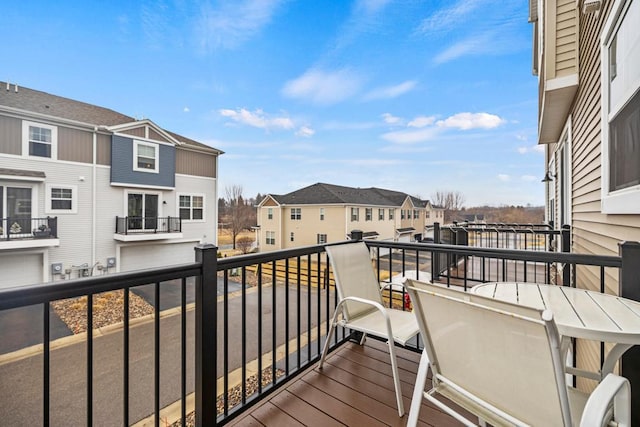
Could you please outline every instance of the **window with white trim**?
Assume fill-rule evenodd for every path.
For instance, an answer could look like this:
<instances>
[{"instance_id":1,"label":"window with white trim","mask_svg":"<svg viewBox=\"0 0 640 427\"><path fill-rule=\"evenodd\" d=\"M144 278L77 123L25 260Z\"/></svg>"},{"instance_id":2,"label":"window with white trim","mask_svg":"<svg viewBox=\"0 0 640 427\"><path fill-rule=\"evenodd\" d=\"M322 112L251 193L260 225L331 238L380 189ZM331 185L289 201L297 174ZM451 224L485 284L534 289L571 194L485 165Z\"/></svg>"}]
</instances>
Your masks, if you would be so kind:
<instances>
[{"instance_id":1,"label":"window with white trim","mask_svg":"<svg viewBox=\"0 0 640 427\"><path fill-rule=\"evenodd\" d=\"M320 208L320 219L322 222L325 218L325 208Z\"/></svg>"},{"instance_id":2,"label":"window with white trim","mask_svg":"<svg viewBox=\"0 0 640 427\"><path fill-rule=\"evenodd\" d=\"M389 219L389 220L393 220L394 218L394 211L396 210L392 209L389 209L388 215Z\"/></svg>"},{"instance_id":3,"label":"window with white trim","mask_svg":"<svg viewBox=\"0 0 640 427\"><path fill-rule=\"evenodd\" d=\"M77 186L52 184L46 184L46 202L45 213L77 213Z\"/></svg>"},{"instance_id":4,"label":"window with white trim","mask_svg":"<svg viewBox=\"0 0 640 427\"><path fill-rule=\"evenodd\" d=\"M194 194L179 194L179 217L184 221L204 221L204 195Z\"/></svg>"},{"instance_id":5,"label":"window with white trim","mask_svg":"<svg viewBox=\"0 0 640 427\"><path fill-rule=\"evenodd\" d=\"M291 220L301 220L301 208L291 208Z\"/></svg>"},{"instance_id":6,"label":"window with white trim","mask_svg":"<svg viewBox=\"0 0 640 427\"><path fill-rule=\"evenodd\" d=\"M266 231L266 244L269 245L275 245L275 232L273 231Z\"/></svg>"},{"instance_id":7,"label":"window with white trim","mask_svg":"<svg viewBox=\"0 0 640 427\"><path fill-rule=\"evenodd\" d=\"M359 221L359 208L352 207L351 210L351 222L354 222Z\"/></svg>"},{"instance_id":8,"label":"window with white trim","mask_svg":"<svg viewBox=\"0 0 640 427\"><path fill-rule=\"evenodd\" d=\"M24 156L39 157L57 159L57 127L28 121L22 121L22 152Z\"/></svg>"},{"instance_id":9,"label":"window with white trim","mask_svg":"<svg viewBox=\"0 0 640 427\"><path fill-rule=\"evenodd\" d=\"M384 209L378 209L378 220L382 221L383 219L384 221L384 215L385 217L384 212L385 212Z\"/></svg>"},{"instance_id":10,"label":"window with white trim","mask_svg":"<svg viewBox=\"0 0 640 427\"><path fill-rule=\"evenodd\" d=\"M296 233L292 232L290 234L290 241L293 242L295 241L295 234Z\"/></svg>"},{"instance_id":11,"label":"window with white trim","mask_svg":"<svg viewBox=\"0 0 640 427\"><path fill-rule=\"evenodd\" d=\"M273 218L273 208L268 208L267 211L267 218L268 220L272 220Z\"/></svg>"},{"instance_id":12,"label":"window with white trim","mask_svg":"<svg viewBox=\"0 0 640 427\"><path fill-rule=\"evenodd\" d=\"M619 214L640 213L640 34L637 30L637 24L640 20L640 1L618 0L613 5L602 34L601 62L602 106L602 212L610 214Z\"/></svg>"},{"instance_id":13,"label":"window with white trim","mask_svg":"<svg viewBox=\"0 0 640 427\"><path fill-rule=\"evenodd\" d=\"M159 173L159 145L142 141L134 140L133 167L134 171L139 171L155 173Z\"/></svg>"},{"instance_id":14,"label":"window with white trim","mask_svg":"<svg viewBox=\"0 0 640 427\"><path fill-rule=\"evenodd\" d=\"M365 220L368 221L372 221L372 208L365 208Z\"/></svg>"},{"instance_id":15,"label":"window with white trim","mask_svg":"<svg viewBox=\"0 0 640 427\"><path fill-rule=\"evenodd\" d=\"M327 242L327 234L317 234L317 244L326 244Z\"/></svg>"}]
</instances>

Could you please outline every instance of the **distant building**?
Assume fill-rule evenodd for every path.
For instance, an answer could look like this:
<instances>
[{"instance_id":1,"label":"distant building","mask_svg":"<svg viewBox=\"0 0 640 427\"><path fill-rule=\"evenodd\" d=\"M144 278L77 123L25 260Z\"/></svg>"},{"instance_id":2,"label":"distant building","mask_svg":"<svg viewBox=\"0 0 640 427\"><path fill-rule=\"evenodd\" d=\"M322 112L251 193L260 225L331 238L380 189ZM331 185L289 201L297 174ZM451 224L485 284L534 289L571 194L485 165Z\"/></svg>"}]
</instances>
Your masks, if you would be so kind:
<instances>
[{"instance_id":1,"label":"distant building","mask_svg":"<svg viewBox=\"0 0 640 427\"><path fill-rule=\"evenodd\" d=\"M202 241L215 243L217 239L217 161L221 151L161 128L149 119L139 120L108 109L35 90L0 82L0 272L0 287L43 282L105 273L162 266L194 261L194 245Z\"/></svg>"},{"instance_id":2,"label":"distant building","mask_svg":"<svg viewBox=\"0 0 640 427\"><path fill-rule=\"evenodd\" d=\"M268 251L340 241L347 239L352 230L362 230L366 239L397 241L412 241L422 236L426 228L436 222L442 222L444 214L443 208L433 206L429 201L422 200L402 192L378 188L354 188L321 183L317 183L284 195L269 194L259 203L257 212L258 224L259 247L261 251Z\"/></svg>"}]
</instances>

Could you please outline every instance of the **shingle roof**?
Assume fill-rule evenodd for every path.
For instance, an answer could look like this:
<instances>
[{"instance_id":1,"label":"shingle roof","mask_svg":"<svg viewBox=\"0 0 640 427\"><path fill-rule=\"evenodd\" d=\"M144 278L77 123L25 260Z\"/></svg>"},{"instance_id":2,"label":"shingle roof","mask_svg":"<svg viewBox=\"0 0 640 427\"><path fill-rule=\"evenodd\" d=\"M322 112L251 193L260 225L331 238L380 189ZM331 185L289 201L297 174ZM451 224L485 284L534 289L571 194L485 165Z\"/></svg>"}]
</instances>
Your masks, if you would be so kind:
<instances>
[{"instance_id":1,"label":"shingle roof","mask_svg":"<svg viewBox=\"0 0 640 427\"><path fill-rule=\"evenodd\" d=\"M111 126L136 122L135 118L120 113L110 109L24 87L18 87L16 92L16 86L0 81L0 106L4 106L63 119L75 121L97 126ZM164 130L182 143L220 152L219 150L172 132Z\"/></svg>"},{"instance_id":2,"label":"shingle roof","mask_svg":"<svg viewBox=\"0 0 640 427\"><path fill-rule=\"evenodd\" d=\"M372 187L373 188L357 188L341 186L323 183L317 183L284 195L270 195L280 204L352 204L382 206L392 206L397 207L401 206L408 196L411 198L415 206L425 207L426 202L402 192Z\"/></svg>"}]
</instances>

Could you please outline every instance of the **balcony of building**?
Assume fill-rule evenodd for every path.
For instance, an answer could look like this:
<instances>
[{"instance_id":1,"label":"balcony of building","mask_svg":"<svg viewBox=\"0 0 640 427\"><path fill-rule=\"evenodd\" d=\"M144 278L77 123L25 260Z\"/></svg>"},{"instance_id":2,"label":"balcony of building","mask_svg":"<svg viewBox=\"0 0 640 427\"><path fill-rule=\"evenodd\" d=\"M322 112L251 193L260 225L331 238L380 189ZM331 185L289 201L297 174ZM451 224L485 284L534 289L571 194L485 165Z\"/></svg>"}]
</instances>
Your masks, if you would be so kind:
<instances>
[{"instance_id":1,"label":"balcony of building","mask_svg":"<svg viewBox=\"0 0 640 427\"><path fill-rule=\"evenodd\" d=\"M183 237L182 230L182 222L180 217L156 217L128 216L126 217L116 217L116 221L114 239L120 241L128 242L173 239L178 239Z\"/></svg>"},{"instance_id":2,"label":"balcony of building","mask_svg":"<svg viewBox=\"0 0 640 427\"><path fill-rule=\"evenodd\" d=\"M57 235L57 217L35 218L24 216L18 216L0 219L0 250L42 248L55 246L59 246L60 242Z\"/></svg>"},{"instance_id":3,"label":"balcony of building","mask_svg":"<svg viewBox=\"0 0 640 427\"><path fill-rule=\"evenodd\" d=\"M323 370L316 369L337 300L333 277L323 245L218 259L214 245L198 246L195 263L10 289L0 290L0 312L39 306L41 339L35 346L0 356L0 419L11 425L57 425L62 424L123 425L261 425L404 425L407 417L398 418L393 381L385 344L369 337L362 347L351 331L339 328L330 342L331 352ZM378 280L386 286L383 294L388 305L407 308L402 287L395 286L401 277L410 276L466 289L487 281L526 281L574 287L586 278L595 282L603 293L611 276L627 277L638 272L633 259L637 246L625 246L620 256L587 256L546 250L562 247L563 231L544 228L531 240L532 232L516 233L533 227L495 226L512 230L484 239L479 226L469 224L439 228L432 243L411 243L367 241ZM51 336L51 307L59 301L70 300L81 305L81 315L93 330L57 340ZM422 344L419 337L398 352L404 407L409 407ZM122 304L120 321L103 327L99 320L101 296L109 292L120 292ZM457 425L456 421L425 402L419 417L422 425ZM133 298L137 295L145 295L152 308L150 313L134 319ZM572 351L574 365L588 350L575 345ZM527 247L512 247L520 235L527 235ZM604 357L605 345L600 342L591 358ZM640 366L637 355L622 363L624 367Z\"/></svg>"}]
</instances>

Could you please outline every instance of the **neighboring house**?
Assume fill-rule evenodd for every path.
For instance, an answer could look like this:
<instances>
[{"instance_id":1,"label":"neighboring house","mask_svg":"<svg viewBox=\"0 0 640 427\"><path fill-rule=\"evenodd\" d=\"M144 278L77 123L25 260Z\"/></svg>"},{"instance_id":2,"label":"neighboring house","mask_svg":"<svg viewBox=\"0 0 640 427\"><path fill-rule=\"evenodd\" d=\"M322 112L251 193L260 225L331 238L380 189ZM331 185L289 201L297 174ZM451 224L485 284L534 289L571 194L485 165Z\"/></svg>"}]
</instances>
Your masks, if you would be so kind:
<instances>
[{"instance_id":1,"label":"neighboring house","mask_svg":"<svg viewBox=\"0 0 640 427\"><path fill-rule=\"evenodd\" d=\"M317 183L284 195L267 195L258 206L258 225L259 247L261 251L268 251L340 241L347 239L352 230L363 230L365 238L395 241L412 241L422 236L427 226L443 221L443 209L432 206L429 201L425 201L401 192L377 188L354 188L321 183Z\"/></svg>"},{"instance_id":2,"label":"neighboring house","mask_svg":"<svg viewBox=\"0 0 640 427\"><path fill-rule=\"evenodd\" d=\"M582 254L617 255L622 241L640 241L640 29L640 0L548 0L530 1L530 20L534 26L534 73L539 76L539 144L545 144L546 160L546 219L558 225L571 225L571 252ZM600 351L597 343L580 341L577 347L579 366L595 367L599 364ZM595 290L600 290L599 273L585 267L577 270L577 286ZM607 273L605 284L607 293L620 294L618 275Z\"/></svg>"},{"instance_id":3,"label":"neighboring house","mask_svg":"<svg viewBox=\"0 0 640 427\"><path fill-rule=\"evenodd\" d=\"M217 242L217 161L221 151L163 129L148 119L138 120L105 108L2 82L0 86L0 265L0 287L43 282L120 271L148 268L194 261L194 245L202 242Z\"/></svg>"}]
</instances>

